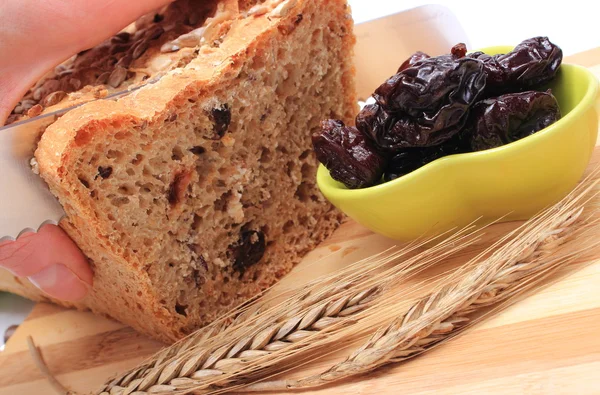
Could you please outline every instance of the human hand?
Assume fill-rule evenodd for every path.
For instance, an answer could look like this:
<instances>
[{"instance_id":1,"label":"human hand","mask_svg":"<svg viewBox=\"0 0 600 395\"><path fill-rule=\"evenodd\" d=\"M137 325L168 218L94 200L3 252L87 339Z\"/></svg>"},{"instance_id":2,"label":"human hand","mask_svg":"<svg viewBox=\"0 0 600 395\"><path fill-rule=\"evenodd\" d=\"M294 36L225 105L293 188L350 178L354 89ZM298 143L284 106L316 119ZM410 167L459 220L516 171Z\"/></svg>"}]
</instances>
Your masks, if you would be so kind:
<instances>
[{"instance_id":1,"label":"human hand","mask_svg":"<svg viewBox=\"0 0 600 395\"><path fill-rule=\"evenodd\" d=\"M44 225L37 234L32 232L24 234L15 241L6 241L0 242L0 267L7 269L16 276L26 277L35 285L50 296L61 300L72 301L79 300L85 296L92 284L92 273L86 258L72 241L59 227L52 225Z\"/></svg>"},{"instance_id":2,"label":"human hand","mask_svg":"<svg viewBox=\"0 0 600 395\"><path fill-rule=\"evenodd\" d=\"M130 1L126 0L89 0L85 1L69 0L5 0L0 8L0 19L2 23L0 34L0 126L4 124L12 109L31 86L49 70L74 54L96 45L122 29L137 18L171 2L167 0ZM53 225L46 225L37 233L24 234L16 241L0 241L0 266L7 269L17 276L26 277L47 294L58 299L71 301L84 298L92 284L92 272L85 257L78 248L60 228Z\"/></svg>"},{"instance_id":3,"label":"human hand","mask_svg":"<svg viewBox=\"0 0 600 395\"><path fill-rule=\"evenodd\" d=\"M141 1L119 0L88 0L84 1L70 0L4 0L0 9L0 18L2 25L0 32L0 113L0 126L4 124L10 112L31 86L49 70L78 52L92 47L118 32L141 16L168 4L171 0L147 0Z\"/></svg>"}]
</instances>

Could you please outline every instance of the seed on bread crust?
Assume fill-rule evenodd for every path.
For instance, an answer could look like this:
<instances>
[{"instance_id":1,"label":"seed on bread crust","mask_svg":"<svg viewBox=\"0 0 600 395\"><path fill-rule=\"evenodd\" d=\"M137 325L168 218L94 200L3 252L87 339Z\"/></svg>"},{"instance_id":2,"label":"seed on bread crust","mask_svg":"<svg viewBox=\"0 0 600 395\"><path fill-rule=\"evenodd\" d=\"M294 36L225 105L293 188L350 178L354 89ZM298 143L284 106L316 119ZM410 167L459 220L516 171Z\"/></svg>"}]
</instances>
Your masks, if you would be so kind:
<instances>
[{"instance_id":1,"label":"seed on bread crust","mask_svg":"<svg viewBox=\"0 0 600 395\"><path fill-rule=\"evenodd\" d=\"M67 97L67 93L63 91L55 91L46 96L42 102L43 107L49 107L57 104Z\"/></svg>"},{"instance_id":2,"label":"seed on bread crust","mask_svg":"<svg viewBox=\"0 0 600 395\"><path fill-rule=\"evenodd\" d=\"M132 53L132 57L133 59L137 59L141 57L146 51L149 47L149 43L146 41L139 41L135 46Z\"/></svg>"},{"instance_id":3,"label":"seed on bread crust","mask_svg":"<svg viewBox=\"0 0 600 395\"><path fill-rule=\"evenodd\" d=\"M13 112L16 114L21 114L25 112L26 112L37 103L35 100L29 99L24 99L16 106Z\"/></svg>"},{"instance_id":4,"label":"seed on bread crust","mask_svg":"<svg viewBox=\"0 0 600 395\"><path fill-rule=\"evenodd\" d=\"M99 85L102 84L106 84L111 74L111 72L110 72L106 71L108 72L103 72L103 73L99 75L95 81L95 84Z\"/></svg>"},{"instance_id":5,"label":"seed on bread crust","mask_svg":"<svg viewBox=\"0 0 600 395\"><path fill-rule=\"evenodd\" d=\"M152 40L158 39L164 32L165 31L163 27L158 25L155 25L147 31L146 35L147 39Z\"/></svg>"},{"instance_id":6,"label":"seed on bread crust","mask_svg":"<svg viewBox=\"0 0 600 395\"><path fill-rule=\"evenodd\" d=\"M125 43L129 41L130 37L130 33L126 32L121 32L112 37L111 40L112 43Z\"/></svg>"},{"instance_id":7,"label":"seed on bread crust","mask_svg":"<svg viewBox=\"0 0 600 395\"><path fill-rule=\"evenodd\" d=\"M127 69L124 69L126 68L120 66L116 66L112 73L110 75L107 82L111 87L116 88L122 84L125 80L127 76Z\"/></svg>"}]
</instances>

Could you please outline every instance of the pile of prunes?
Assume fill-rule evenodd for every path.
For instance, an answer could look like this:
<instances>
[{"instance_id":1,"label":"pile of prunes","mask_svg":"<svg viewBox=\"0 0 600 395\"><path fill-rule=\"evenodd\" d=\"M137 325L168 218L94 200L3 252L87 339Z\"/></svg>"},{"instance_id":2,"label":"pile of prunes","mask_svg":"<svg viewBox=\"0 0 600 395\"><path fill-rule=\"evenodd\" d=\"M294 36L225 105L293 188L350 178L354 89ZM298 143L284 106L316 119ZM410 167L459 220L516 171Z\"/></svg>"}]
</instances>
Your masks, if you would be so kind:
<instances>
[{"instance_id":1,"label":"pile of prunes","mask_svg":"<svg viewBox=\"0 0 600 395\"><path fill-rule=\"evenodd\" d=\"M528 136L552 124L560 118L560 110L556 99L550 91L543 91L539 88L554 78L561 64L563 51L545 37L535 37L522 42L509 53L491 56L481 52L468 53L464 44L455 44L450 54L432 57L422 52L415 53L401 65L396 74L379 86L372 95L376 103L366 105L356 117L355 126L346 126L342 121L329 119L322 122L322 132L311 137L318 160L326 166L332 178L352 189L363 188L395 179L443 156L484 150L501 146Z\"/></svg>"}]
</instances>

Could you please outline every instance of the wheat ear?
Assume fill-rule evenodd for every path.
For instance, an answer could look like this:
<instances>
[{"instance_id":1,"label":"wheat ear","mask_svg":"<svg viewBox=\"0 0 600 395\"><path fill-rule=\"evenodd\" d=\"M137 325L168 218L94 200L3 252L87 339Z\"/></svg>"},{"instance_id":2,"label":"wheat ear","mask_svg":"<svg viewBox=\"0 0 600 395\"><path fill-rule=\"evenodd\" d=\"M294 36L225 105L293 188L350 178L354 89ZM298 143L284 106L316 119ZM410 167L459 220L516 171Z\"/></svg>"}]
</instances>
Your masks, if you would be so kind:
<instances>
[{"instance_id":1,"label":"wheat ear","mask_svg":"<svg viewBox=\"0 0 600 395\"><path fill-rule=\"evenodd\" d=\"M300 289L289 293L283 302L269 307L269 299L263 300L256 310L248 309L234 315L233 324L227 321L214 324L195 333L188 338L162 351L141 365L112 380L97 393L124 394L172 393L207 390L217 387L222 388L259 377L271 371L275 364L269 361L273 356L275 361L288 360L305 348L312 352L319 341L361 319L361 314L375 303L377 298L386 287L420 271L457 251L461 250L477 239L460 232L437 246L407 258L411 254L419 250L426 241L410 245L403 249L386 252L356 263L332 275L313 281Z\"/></svg>"},{"instance_id":2,"label":"wheat ear","mask_svg":"<svg viewBox=\"0 0 600 395\"><path fill-rule=\"evenodd\" d=\"M495 250L487 251L492 254L479 262L477 258L469 265L471 269L466 275L459 273L448 283L416 302L407 312L376 331L366 342L343 361L318 374L298 379L259 382L246 387L245 391L287 390L321 386L352 376L366 373L388 363L404 361L420 354L460 332L472 321L472 316L487 307L496 305L524 291L563 264L575 259L581 251L565 252L560 247L570 240L580 227L578 223L583 211L582 201L595 184L578 190L543 215L534 219L509 242ZM598 246L595 240L585 245L584 249ZM588 236L593 235L593 226L586 229ZM387 308L392 313L395 306L391 305Z\"/></svg>"},{"instance_id":3,"label":"wheat ear","mask_svg":"<svg viewBox=\"0 0 600 395\"><path fill-rule=\"evenodd\" d=\"M375 287L351 296L346 296L330 302L319 304L303 314L295 315L286 321L269 325L253 335L245 337L234 343L219 348L212 352L203 352L187 353L165 365L160 358L153 362L153 366L145 371L137 370L108 385L110 392L102 391L101 394L147 394L170 391L181 391L202 385L205 378L220 376L244 367L253 358L265 356L312 336L317 332L341 323L348 317L353 315L369 306L377 292ZM178 349L186 350L185 343ZM143 377L133 378L139 375Z\"/></svg>"}]
</instances>

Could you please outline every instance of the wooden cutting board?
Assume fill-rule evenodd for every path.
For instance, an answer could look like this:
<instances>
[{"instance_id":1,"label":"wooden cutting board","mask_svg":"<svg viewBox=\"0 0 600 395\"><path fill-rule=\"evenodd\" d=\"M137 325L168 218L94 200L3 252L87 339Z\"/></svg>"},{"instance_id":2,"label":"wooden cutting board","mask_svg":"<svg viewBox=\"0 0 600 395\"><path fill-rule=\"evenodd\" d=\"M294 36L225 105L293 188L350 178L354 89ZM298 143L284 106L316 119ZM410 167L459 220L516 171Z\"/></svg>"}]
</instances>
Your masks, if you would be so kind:
<instances>
[{"instance_id":1,"label":"wooden cutting board","mask_svg":"<svg viewBox=\"0 0 600 395\"><path fill-rule=\"evenodd\" d=\"M600 394L600 259L591 265L570 267L559 279L542 287L532 295L478 325L463 335L408 363L383 368L369 375L308 393L370 394L461 394L465 393L506 394ZM30 334L39 346L49 367L61 382L79 393L86 393L95 389L110 376L134 366L160 348L161 344L149 339L118 323L83 312L72 311L48 304L38 304L8 343L4 352L0 353L0 395L53 394L52 389L35 366L27 350L26 337ZM395 245L394 241L374 234L357 224L349 221L316 250L310 253L281 286L308 280ZM454 263L465 262L465 254L479 252L495 237L513 228L517 224L500 224L490 228L483 240L453 259ZM589 67L600 77L600 48L570 57L567 61ZM336 356L311 364L310 372L326 368ZM600 146L592 158L592 165L600 163Z\"/></svg>"}]
</instances>

